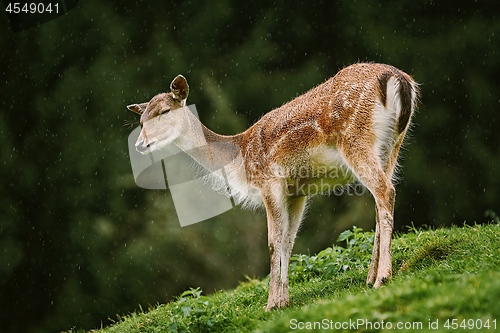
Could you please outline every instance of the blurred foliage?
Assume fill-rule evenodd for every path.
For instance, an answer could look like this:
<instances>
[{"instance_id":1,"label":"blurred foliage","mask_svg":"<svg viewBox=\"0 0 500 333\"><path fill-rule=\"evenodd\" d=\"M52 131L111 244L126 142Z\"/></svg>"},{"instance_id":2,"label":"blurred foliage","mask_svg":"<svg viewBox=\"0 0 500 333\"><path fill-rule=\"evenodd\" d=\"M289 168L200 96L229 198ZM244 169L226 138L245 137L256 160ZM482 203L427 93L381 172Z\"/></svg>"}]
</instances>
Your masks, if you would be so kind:
<instances>
[{"instance_id":1,"label":"blurred foliage","mask_svg":"<svg viewBox=\"0 0 500 333\"><path fill-rule=\"evenodd\" d=\"M439 226L476 220L480 223L499 211L500 155L497 134L500 98L498 50L500 31L499 4L492 1L459 3L448 1L386 1L376 5L355 1L322 2L233 2L221 0L174 3L82 1L64 17L16 34L11 31L6 20L0 20L1 73L0 132L1 144L0 231L0 288L2 332L46 332L77 327L92 328L109 322L106 318L131 311L138 306L165 301L191 287L200 287L207 292L234 286L245 276L265 276L268 272L267 238L264 214L234 210L202 223L180 229L169 192L142 190L134 185L127 149L128 129L121 125L134 117L124 105L147 101L156 94L167 89L172 78L181 73L187 77L192 91L187 103L196 105L202 121L210 128L224 135L242 131L265 113L326 80L344 66L359 61L387 62L413 75L421 84L422 103L401 159L401 180L397 187L396 228L402 230L411 223ZM331 244L339 232L355 224L368 230L374 227L374 204L369 194L358 197L315 197L297 242L295 253L315 253Z\"/></svg>"}]
</instances>

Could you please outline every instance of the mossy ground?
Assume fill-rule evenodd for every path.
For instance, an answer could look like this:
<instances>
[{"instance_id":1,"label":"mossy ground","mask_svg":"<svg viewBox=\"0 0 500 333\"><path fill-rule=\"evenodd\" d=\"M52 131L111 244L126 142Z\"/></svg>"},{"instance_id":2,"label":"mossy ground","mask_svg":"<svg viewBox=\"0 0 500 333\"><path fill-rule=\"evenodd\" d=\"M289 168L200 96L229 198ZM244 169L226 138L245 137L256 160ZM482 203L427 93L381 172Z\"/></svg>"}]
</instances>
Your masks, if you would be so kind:
<instances>
[{"instance_id":1,"label":"mossy ground","mask_svg":"<svg viewBox=\"0 0 500 333\"><path fill-rule=\"evenodd\" d=\"M234 290L217 292L204 297L200 289L188 290L170 303L120 317L114 325L93 331L102 333L177 332L277 332L308 331L390 331L400 327L405 331L461 332L486 331L494 332L500 324L500 224L490 224L433 230L411 230L407 233L396 235L393 241L393 279L384 288L372 289L365 284L374 233L364 233L356 228L340 237L347 242L346 248L334 246L314 256L296 255L291 267L291 306L285 309L265 312L268 280L249 279Z\"/></svg>"}]
</instances>

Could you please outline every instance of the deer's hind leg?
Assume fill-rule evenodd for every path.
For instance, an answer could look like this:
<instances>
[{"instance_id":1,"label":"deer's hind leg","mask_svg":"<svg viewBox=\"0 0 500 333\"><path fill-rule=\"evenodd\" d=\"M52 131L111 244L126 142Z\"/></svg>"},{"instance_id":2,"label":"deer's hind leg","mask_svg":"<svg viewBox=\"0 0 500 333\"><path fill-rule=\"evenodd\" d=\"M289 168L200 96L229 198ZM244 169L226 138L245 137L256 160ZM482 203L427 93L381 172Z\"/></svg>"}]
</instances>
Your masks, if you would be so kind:
<instances>
[{"instance_id":1,"label":"deer's hind leg","mask_svg":"<svg viewBox=\"0 0 500 333\"><path fill-rule=\"evenodd\" d=\"M384 172L389 180L393 184L394 175L397 167L397 162L399 151L402 145L406 133L405 129L396 139L395 143L392 149L388 154L387 160L384 166ZM367 284L373 285L375 282L376 274L378 269L378 254L380 243L380 234L378 228L379 224L378 219L379 219L378 210L376 212L377 223L376 228L376 232L374 244L374 252L372 258L372 262L370 266L370 270L368 274ZM394 216L394 209L393 207L392 215ZM374 260L375 256L377 259ZM394 202L392 205L394 206Z\"/></svg>"},{"instance_id":2,"label":"deer's hind leg","mask_svg":"<svg viewBox=\"0 0 500 333\"><path fill-rule=\"evenodd\" d=\"M381 166L380 161L371 147L367 147L365 143L360 143L352 140L350 146L340 149L347 164L358 179L372 194L375 200L376 206L376 231L374 248L372 258L372 262L367 280L368 283L373 283L375 287L379 287L392 277L392 265L391 242L393 227L394 204L395 198L395 188Z\"/></svg>"},{"instance_id":3,"label":"deer's hind leg","mask_svg":"<svg viewBox=\"0 0 500 333\"><path fill-rule=\"evenodd\" d=\"M376 223L374 245L371 263L367 278L367 285L374 285L376 281L379 259L380 240L379 219L379 215L377 205L376 208ZM388 180L392 182L393 177L394 173L396 167L398 154L404 138L405 132L400 135L391 151L389 153L387 160L384 165L383 170Z\"/></svg>"}]
</instances>

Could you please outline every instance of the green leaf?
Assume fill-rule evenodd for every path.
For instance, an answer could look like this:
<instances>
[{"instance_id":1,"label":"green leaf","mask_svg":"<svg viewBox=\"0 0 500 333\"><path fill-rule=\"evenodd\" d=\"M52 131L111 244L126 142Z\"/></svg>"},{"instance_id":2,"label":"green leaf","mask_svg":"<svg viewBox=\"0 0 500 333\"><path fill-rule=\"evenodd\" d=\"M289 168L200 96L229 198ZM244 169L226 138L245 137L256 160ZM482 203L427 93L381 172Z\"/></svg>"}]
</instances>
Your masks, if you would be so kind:
<instances>
[{"instance_id":1,"label":"green leaf","mask_svg":"<svg viewBox=\"0 0 500 333\"><path fill-rule=\"evenodd\" d=\"M183 305L182 310L184 314L184 317L190 316L189 315L192 309L191 306L184 306Z\"/></svg>"},{"instance_id":2,"label":"green leaf","mask_svg":"<svg viewBox=\"0 0 500 333\"><path fill-rule=\"evenodd\" d=\"M345 241L348 237L352 235L352 232L350 230L346 230L342 232L339 236L337 241L342 242L340 241Z\"/></svg>"},{"instance_id":3,"label":"green leaf","mask_svg":"<svg viewBox=\"0 0 500 333\"><path fill-rule=\"evenodd\" d=\"M366 251L370 249L371 249L371 244L367 243L361 243L359 248L360 248L361 251Z\"/></svg>"}]
</instances>

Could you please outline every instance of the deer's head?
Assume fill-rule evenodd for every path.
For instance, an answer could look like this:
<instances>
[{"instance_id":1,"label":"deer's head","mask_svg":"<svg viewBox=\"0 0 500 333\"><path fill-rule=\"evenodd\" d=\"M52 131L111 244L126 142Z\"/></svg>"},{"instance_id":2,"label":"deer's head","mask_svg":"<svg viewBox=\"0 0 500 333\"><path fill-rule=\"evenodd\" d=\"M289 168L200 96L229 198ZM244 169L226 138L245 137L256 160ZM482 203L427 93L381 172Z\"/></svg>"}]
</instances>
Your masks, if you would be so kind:
<instances>
[{"instance_id":1,"label":"deer's head","mask_svg":"<svg viewBox=\"0 0 500 333\"><path fill-rule=\"evenodd\" d=\"M150 153L163 147L169 144L180 136L182 128L182 117L180 110L186 105L186 101L189 91L189 87L186 79L181 75L177 75L170 85L171 92L159 94L153 97L150 101L145 103L128 105L127 108L141 116L140 121L142 128L141 132L135 145L137 150L144 154Z\"/></svg>"}]
</instances>

